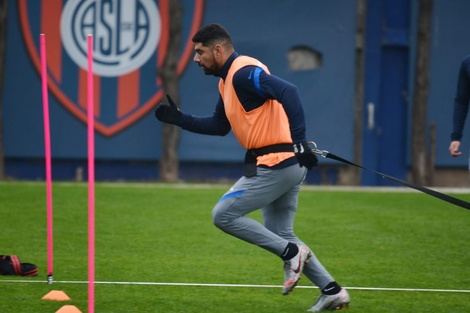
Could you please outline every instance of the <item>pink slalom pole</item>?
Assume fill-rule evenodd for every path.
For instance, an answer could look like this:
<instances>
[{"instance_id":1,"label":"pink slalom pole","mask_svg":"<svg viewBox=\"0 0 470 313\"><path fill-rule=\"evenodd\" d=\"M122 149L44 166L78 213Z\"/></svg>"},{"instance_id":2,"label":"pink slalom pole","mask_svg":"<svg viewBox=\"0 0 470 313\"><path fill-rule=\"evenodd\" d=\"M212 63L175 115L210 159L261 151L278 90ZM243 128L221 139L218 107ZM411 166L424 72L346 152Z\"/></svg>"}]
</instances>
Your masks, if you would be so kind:
<instances>
[{"instance_id":1,"label":"pink slalom pole","mask_svg":"<svg viewBox=\"0 0 470 313\"><path fill-rule=\"evenodd\" d=\"M47 73L46 50L46 41L45 34L40 34L40 44L41 66L42 90L43 110L44 130L45 152L46 183L47 214L47 274L48 272L47 280L50 285L53 281L53 219L52 196L52 180L51 157L50 123L49 116L48 90L47 85Z\"/></svg>"},{"instance_id":2,"label":"pink slalom pole","mask_svg":"<svg viewBox=\"0 0 470 313\"><path fill-rule=\"evenodd\" d=\"M93 35L88 35L87 39L88 53L87 51L88 61L88 71L87 75L88 87L87 109L88 145L88 213L88 261L88 313L94 313L94 298L95 294L94 290L95 270L95 202L94 183L95 179L94 158L94 95L93 72Z\"/></svg>"}]
</instances>

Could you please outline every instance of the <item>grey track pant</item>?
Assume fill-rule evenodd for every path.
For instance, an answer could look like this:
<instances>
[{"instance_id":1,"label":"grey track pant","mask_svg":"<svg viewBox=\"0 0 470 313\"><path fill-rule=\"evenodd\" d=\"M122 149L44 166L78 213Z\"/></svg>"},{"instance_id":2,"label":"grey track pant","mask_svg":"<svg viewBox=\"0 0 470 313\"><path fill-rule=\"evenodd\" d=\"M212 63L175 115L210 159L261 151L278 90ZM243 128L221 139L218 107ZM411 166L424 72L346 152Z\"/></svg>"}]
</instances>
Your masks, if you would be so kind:
<instances>
[{"instance_id":1,"label":"grey track pant","mask_svg":"<svg viewBox=\"0 0 470 313\"><path fill-rule=\"evenodd\" d=\"M267 250L279 256L281 255L289 242L306 245L294 233L293 227L298 201L300 187L306 176L306 169L296 164L283 169L274 170L263 168L258 168L258 175L251 177L242 177L226 192L213 209L212 214L215 225L225 232L238 238ZM304 273L318 288L323 288L330 282L334 280L328 272L318 260L314 254L304 269ZM257 221L246 216L246 215L261 208L264 226Z\"/></svg>"}]
</instances>

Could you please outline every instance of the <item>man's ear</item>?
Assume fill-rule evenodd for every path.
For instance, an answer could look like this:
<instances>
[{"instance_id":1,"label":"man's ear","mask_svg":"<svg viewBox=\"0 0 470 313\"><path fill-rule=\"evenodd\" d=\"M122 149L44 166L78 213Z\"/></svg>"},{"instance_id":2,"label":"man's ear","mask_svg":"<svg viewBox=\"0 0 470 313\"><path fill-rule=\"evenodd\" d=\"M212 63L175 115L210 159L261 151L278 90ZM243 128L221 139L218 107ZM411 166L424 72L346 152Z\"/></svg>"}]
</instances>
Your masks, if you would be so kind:
<instances>
[{"instance_id":1,"label":"man's ear","mask_svg":"<svg viewBox=\"0 0 470 313\"><path fill-rule=\"evenodd\" d=\"M219 60L221 57L223 53L223 49L221 45L220 44L216 44L214 47L214 54L217 60Z\"/></svg>"}]
</instances>

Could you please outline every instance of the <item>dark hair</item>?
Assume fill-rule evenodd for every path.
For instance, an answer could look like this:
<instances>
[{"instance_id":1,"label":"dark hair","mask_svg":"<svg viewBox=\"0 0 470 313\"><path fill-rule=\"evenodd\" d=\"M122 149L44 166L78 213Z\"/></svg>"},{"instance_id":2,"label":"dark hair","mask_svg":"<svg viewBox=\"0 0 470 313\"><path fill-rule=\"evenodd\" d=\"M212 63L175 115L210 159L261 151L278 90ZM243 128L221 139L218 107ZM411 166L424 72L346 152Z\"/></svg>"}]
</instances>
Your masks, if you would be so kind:
<instances>
[{"instance_id":1,"label":"dark hair","mask_svg":"<svg viewBox=\"0 0 470 313\"><path fill-rule=\"evenodd\" d=\"M232 45L231 37L224 27L217 23L213 23L202 27L192 38L192 42L196 43L201 42L204 46L208 46L212 44L217 41L227 43L230 45Z\"/></svg>"}]
</instances>

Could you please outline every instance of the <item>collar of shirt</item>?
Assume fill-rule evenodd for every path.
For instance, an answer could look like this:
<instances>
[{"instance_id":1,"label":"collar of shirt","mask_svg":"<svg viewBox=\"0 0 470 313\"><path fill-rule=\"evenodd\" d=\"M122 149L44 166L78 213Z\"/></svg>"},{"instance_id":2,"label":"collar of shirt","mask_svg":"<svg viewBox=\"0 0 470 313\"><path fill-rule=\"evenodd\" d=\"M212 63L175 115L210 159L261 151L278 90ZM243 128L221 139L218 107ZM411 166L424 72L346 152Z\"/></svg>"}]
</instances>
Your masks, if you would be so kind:
<instances>
[{"instance_id":1,"label":"collar of shirt","mask_svg":"<svg viewBox=\"0 0 470 313\"><path fill-rule=\"evenodd\" d=\"M236 58L240 55L236 52L233 52L224 64L217 72L215 75L216 76L222 78L224 81L232 64L235 58Z\"/></svg>"}]
</instances>

